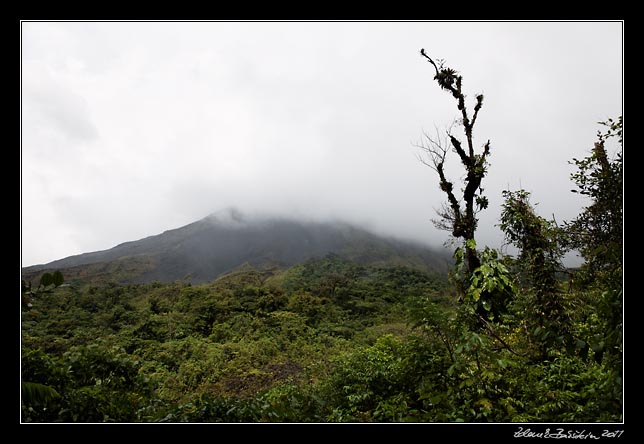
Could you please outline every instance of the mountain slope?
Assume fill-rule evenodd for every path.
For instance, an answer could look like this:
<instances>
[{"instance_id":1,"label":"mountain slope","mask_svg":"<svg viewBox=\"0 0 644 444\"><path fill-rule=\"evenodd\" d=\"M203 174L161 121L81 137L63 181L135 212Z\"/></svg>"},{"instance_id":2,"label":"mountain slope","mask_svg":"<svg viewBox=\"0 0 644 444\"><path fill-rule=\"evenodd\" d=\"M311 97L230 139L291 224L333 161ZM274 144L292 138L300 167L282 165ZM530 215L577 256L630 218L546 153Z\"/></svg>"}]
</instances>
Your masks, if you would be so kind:
<instances>
[{"instance_id":1,"label":"mountain slope","mask_svg":"<svg viewBox=\"0 0 644 444\"><path fill-rule=\"evenodd\" d=\"M267 266L290 266L312 258L321 257L332 253L361 264L375 264L382 263L411 266L422 270L444 272L450 256L443 250L435 250L420 244L379 236L361 228L345 223L327 223L305 222L282 218L248 218L233 210L227 210L212 215L183 227L135 241L123 243L111 249L78 255L23 269L24 277L34 276L50 269L68 270L66 276L82 277L99 274L111 276L115 280L123 282L138 282L188 280L194 284L209 281L244 264L260 267Z\"/></svg>"}]
</instances>

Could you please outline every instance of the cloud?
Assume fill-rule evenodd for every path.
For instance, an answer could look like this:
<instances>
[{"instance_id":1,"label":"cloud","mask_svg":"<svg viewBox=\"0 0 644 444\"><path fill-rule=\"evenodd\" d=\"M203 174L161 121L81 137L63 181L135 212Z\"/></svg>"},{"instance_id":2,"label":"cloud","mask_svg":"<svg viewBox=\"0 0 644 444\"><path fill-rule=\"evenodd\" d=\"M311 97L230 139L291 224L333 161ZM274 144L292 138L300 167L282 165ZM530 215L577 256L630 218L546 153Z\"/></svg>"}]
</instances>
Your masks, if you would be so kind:
<instances>
[{"instance_id":1,"label":"cloud","mask_svg":"<svg viewBox=\"0 0 644 444\"><path fill-rule=\"evenodd\" d=\"M491 23L393 22L389 23L117 22L23 23L22 96L22 179L23 263L46 262L80 252L102 249L183 225L226 207L236 207L245 213L272 212L315 218L338 218L369 225L374 229L441 245L448 233L436 231L430 220L444 200L433 171L417 162L414 144L424 130L442 129L458 115L452 98L435 84L431 67L417 54L421 46L463 73L467 97L483 92L486 99L475 128L475 145L492 140L491 169L483 185L492 205L481 216L479 243L501 246L503 239L497 227L502 189L523 187L532 192L544 218L556 212L558 220L573 217L584 203L569 191L570 158L583 157L594 141L596 122L621 113L621 28L619 23ZM457 182L462 172L455 157L448 159L449 172ZM593 54L601 54L602 63L596 63Z\"/></svg>"},{"instance_id":2,"label":"cloud","mask_svg":"<svg viewBox=\"0 0 644 444\"><path fill-rule=\"evenodd\" d=\"M72 142L85 141L92 141L98 137L98 131L89 114L89 107L86 100L79 94L55 81L45 67L37 63L27 64L23 67L24 73L22 79L22 115L23 123L32 131L39 131L47 134L56 133L63 136Z\"/></svg>"}]
</instances>

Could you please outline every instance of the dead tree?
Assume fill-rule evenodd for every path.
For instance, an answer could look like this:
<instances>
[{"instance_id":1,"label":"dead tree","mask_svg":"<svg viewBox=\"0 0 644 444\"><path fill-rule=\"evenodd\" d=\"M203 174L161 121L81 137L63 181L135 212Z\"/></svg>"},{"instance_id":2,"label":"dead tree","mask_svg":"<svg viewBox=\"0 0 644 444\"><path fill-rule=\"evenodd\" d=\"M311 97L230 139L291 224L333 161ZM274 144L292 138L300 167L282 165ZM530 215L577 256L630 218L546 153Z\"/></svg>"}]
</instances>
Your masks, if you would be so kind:
<instances>
[{"instance_id":1,"label":"dead tree","mask_svg":"<svg viewBox=\"0 0 644 444\"><path fill-rule=\"evenodd\" d=\"M450 231L454 237L463 239L465 246L465 260L470 273L480 266L480 261L476 248L466 241L473 240L477 226L477 213L488 207L488 200L483 194L481 183L487 172L488 158L490 151L490 142L485 143L480 153L475 152L473 141L473 129L483 102L483 94L477 95L473 113L469 115L465 103L465 96L462 91L462 77L457 71L445 66L442 61L436 62L428 56L424 49L420 50L421 55L427 59L435 69L434 78L442 89L450 92L457 102L457 107L461 115L459 122L463 126L466 143L465 145L453 135L451 126L447 131L445 138L438 137L434 140L425 133L425 140L417 146L427 153L428 160L420 158L421 162L435 170L439 177L439 187L447 196L447 203L438 213L441 219L433 221L438 228ZM463 181L462 197L457 197L453 182L446 177L444 166L449 149L457 153L466 171Z\"/></svg>"}]
</instances>

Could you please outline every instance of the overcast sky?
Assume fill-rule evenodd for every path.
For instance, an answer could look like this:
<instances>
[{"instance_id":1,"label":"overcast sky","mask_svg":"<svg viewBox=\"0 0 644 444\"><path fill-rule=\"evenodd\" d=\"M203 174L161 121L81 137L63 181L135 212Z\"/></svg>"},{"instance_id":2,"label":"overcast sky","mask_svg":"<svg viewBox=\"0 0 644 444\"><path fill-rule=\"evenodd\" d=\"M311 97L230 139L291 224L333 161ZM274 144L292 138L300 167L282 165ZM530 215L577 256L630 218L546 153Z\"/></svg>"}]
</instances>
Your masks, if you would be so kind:
<instances>
[{"instance_id":1,"label":"overcast sky","mask_svg":"<svg viewBox=\"0 0 644 444\"><path fill-rule=\"evenodd\" d=\"M453 98L433 81L433 67L418 54L421 48L463 74L463 89L471 100L480 92L486 97L474 131L476 148L491 140L491 165L483 186L491 206L480 215L478 243L500 248L504 239L498 227L502 189L528 189L540 215L562 221L572 219L587 202L571 192L569 160L586 156L595 141L599 121L622 114L623 22L64 22L22 22L22 110L21 182L22 266L38 264L84 252L100 250L188 224L221 209L234 206L246 213L276 213L318 219L338 218L380 231L441 246L449 234L434 228L431 221L444 199L434 172L419 162L417 147L423 132L443 131L458 115ZM447 160L454 181L462 174L455 154Z\"/></svg>"}]
</instances>

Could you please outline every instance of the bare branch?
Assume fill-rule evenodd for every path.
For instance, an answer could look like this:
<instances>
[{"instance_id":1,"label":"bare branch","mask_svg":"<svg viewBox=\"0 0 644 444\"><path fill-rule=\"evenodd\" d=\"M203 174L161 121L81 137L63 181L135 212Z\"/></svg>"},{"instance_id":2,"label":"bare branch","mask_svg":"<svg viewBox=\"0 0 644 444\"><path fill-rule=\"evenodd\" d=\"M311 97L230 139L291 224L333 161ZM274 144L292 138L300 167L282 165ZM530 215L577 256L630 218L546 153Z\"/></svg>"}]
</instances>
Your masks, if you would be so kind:
<instances>
[{"instance_id":1,"label":"bare branch","mask_svg":"<svg viewBox=\"0 0 644 444\"><path fill-rule=\"evenodd\" d=\"M431 163L425 160L421 155L417 155L417 160L418 158L419 162L435 171L437 171L436 167L433 161Z\"/></svg>"},{"instance_id":2,"label":"bare branch","mask_svg":"<svg viewBox=\"0 0 644 444\"><path fill-rule=\"evenodd\" d=\"M442 165L444 164L447 152L446 144L440 141L440 136L436 128L437 137L434 139L427 134L427 132L423 131L424 140L416 145L415 146L425 152L429 158L431 162L425 161L419 154L418 158L424 165L428 166L437 172L437 165Z\"/></svg>"},{"instance_id":3,"label":"bare branch","mask_svg":"<svg viewBox=\"0 0 644 444\"><path fill-rule=\"evenodd\" d=\"M443 203L440 210L436 209L434 210L439 217L439 219L430 219L436 228L445 231L452 231L454 223L455 217L453 209L449 206Z\"/></svg>"},{"instance_id":4,"label":"bare branch","mask_svg":"<svg viewBox=\"0 0 644 444\"><path fill-rule=\"evenodd\" d=\"M460 226L461 212L460 204L454 193L454 186L452 182L447 179L444 169L444 165L449 145L446 139L442 141L438 129L436 128L437 135L435 139L428 135L427 132L423 131L424 141L416 146L425 152L429 158L429 162L418 155L419 159L424 165L428 166L438 173L439 177L439 187L448 197L449 207L443 206L442 211L437 212L442 221L431 220L437 228L451 231L454 235L458 237L454 230L454 226ZM447 131L446 133L447 137L451 137Z\"/></svg>"},{"instance_id":5,"label":"bare branch","mask_svg":"<svg viewBox=\"0 0 644 444\"><path fill-rule=\"evenodd\" d=\"M428 59L428 60L434 67L436 72L436 76L438 76L439 72L438 66L436 64L426 53L423 47L420 51L421 55Z\"/></svg>"}]
</instances>

